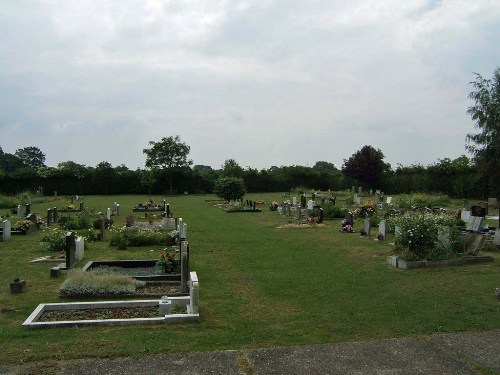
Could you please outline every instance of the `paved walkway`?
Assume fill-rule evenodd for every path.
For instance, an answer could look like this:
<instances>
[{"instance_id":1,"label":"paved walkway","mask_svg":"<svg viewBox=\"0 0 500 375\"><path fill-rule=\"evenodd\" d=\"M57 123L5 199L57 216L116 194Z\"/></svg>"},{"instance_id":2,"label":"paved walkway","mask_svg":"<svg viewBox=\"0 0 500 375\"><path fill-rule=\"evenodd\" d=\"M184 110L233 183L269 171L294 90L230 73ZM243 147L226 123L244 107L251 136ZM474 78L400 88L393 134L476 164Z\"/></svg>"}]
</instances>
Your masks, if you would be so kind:
<instances>
[{"instance_id":1,"label":"paved walkway","mask_svg":"<svg viewBox=\"0 0 500 375\"><path fill-rule=\"evenodd\" d=\"M235 351L206 352L166 355L157 355L138 358L94 359L26 364L22 367L12 368L0 367L0 374L18 375L31 374L73 374L78 375L109 374L124 375L159 374L182 375L209 374L249 375L280 374L286 375L327 374L389 374L393 375L430 374L434 375L463 374L500 374L500 330L473 333L437 334L429 336L360 342Z\"/></svg>"}]
</instances>

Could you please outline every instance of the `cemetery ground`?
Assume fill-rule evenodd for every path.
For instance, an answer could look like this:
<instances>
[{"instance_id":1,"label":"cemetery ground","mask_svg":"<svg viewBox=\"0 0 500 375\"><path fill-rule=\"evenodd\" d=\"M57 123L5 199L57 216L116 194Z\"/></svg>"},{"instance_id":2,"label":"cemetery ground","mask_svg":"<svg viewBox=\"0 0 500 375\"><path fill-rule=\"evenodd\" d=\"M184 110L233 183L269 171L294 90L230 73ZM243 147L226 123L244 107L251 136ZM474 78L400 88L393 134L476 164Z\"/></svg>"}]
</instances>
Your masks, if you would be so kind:
<instances>
[{"instance_id":1,"label":"cemetery ground","mask_svg":"<svg viewBox=\"0 0 500 375\"><path fill-rule=\"evenodd\" d=\"M361 221L355 223L356 234L340 233L340 220L327 220L324 227L306 229L277 227L288 222L288 218L266 209L272 200L282 201L281 194L248 194L245 199L261 199L266 201L263 212L251 215L237 213L229 215L204 201L215 196L176 196L167 198L175 217L182 217L189 227L190 269L196 271L200 280L200 320L196 322L131 326L99 326L27 329L20 326L39 303L60 303L59 288L67 273L60 278L49 278L51 263L28 263L33 259L47 254L40 251L40 230L24 236L13 236L10 242L0 242L0 341L2 345L0 360L1 364L78 358L140 356L149 354L255 348L360 341L447 332L484 331L500 328L500 305L495 296L495 288L500 287L500 252L489 252L496 262L466 266L406 271L393 268L386 263L386 257L393 254L392 235L385 241L377 241L359 236ZM162 246L132 247L120 251L105 241L90 243L84 258L77 266L82 267L88 260L143 259L159 258ZM87 196L85 200L85 208L103 212L116 201L120 203L120 216L113 218L115 227L124 225L126 216L132 214L132 207L148 200L149 196ZM27 290L19 294L10 294L9 285L17 276L27 282ZM32 211L43 215L55 202L41 202L32 204ZM162 201L164 197L154 196L153 201ZM68 202L56 201L58 206Z\"/></svg>"}]
</instances>

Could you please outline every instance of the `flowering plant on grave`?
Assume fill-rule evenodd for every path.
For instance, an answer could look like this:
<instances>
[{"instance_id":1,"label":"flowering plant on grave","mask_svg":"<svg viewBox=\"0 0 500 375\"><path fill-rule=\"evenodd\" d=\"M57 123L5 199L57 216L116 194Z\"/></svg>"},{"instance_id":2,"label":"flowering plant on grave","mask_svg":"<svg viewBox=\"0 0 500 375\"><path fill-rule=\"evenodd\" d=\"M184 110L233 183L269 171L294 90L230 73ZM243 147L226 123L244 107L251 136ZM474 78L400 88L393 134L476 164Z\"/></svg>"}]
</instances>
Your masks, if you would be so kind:
<instances>
[{"instance_id":1,"label":"flowering plant on grave","mask_svg":"<svg viewBox=\"0 0 500 375\"><path fill-rule=\"evenodd\" d=\"M179 267L179 262L175 258L175 252L169 252L168 249L164 249L163 253L160 255L160 259L157 261L156 266L161 267L164 273L168 273L177 272Z\"/></svg>"},{"instance_id":2,"label":"flowering plant on grave","mask_svg":"<svg viewBox=\"0 0 500 375\"><path fill-rule=\"evenodd\" d=\"M269 207L270 211L277 211L277 209L279 205L277 201L273 201Z\"/></svg>"},{"instance_id":3,"label":"flowering plant on grave","mask_svg":"<svg viewBox=\"0 0 500 375\"><path fill-rule=\"evenodd\" d=\"M12 227L12 230L19 231L27 231L32 227L34 226L33 222L29 220L19 220L21 221L17 221Z\"/></svg>"}]
</instances>

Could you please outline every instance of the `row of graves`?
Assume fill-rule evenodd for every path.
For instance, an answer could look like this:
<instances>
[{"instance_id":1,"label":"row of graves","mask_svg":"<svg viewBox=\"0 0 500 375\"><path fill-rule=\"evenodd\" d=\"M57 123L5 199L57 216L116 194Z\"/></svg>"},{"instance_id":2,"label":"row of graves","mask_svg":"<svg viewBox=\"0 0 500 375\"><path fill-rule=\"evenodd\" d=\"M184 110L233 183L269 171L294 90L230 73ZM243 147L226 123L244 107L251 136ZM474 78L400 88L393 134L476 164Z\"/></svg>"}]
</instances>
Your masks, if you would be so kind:
<instances>
[{"instance_id":1,"label":"row of graves","mask_svg":"<svg viewBox=\"0 0 500 375\"><path fill-rule=\"evenodd\" d=\"M81 325L103 325L161 323L178 321L195 320L199 319L199 280L196 272L189 270L190 246L187 240L187 225L182 218L173 218L169 203L162 205L162 215L155 215L152 221L150 212L145 217L147 221L141 221L141 216L131 221L127 216L127 226L117 229L122 232L147 231L154 231L170 239L175 232L175 245L165 248L159 259L130 260L90 260L81 269L79 266L85 258L85 239L72 231L65 233L65 245L63 262L50 269L50 277L57 278L65 275L66 279L61 286L60 298L81 300L108 299L115 296L121 299L90 302L40 303L22 325L27 328ZM75 289L86 291L85 287L65 288L65 285L72 285L75 275L79 278L83 276L92 278L109 273L118 274L131 280L132 289L126 289L117 294L113 287L109 290L102 290L95 294L75 293ZM114 201L112 209L108 208L100 220L100 239L104 241L110 230L117 230L109 224L112 216L120 216L120 205ZM21 293L26 291L26 282L17 277L11 284L11 293ZM55 224L60 210L48 209L46 223ZM8 225L4 219L5 234L9 232ZM8 236L3 236L4 241Z\"/></svg>"},{"instance_id":2,"label":"row of graves","mask_svg":"<svg viewBox=\"0 0 500 375\"><path fill-rule=\"evenodd\" d=\"M297 220L310 224L322 224L324 220L324 212L322 206L315 203L315 193L312 194L311 199L307 200L307 196L305 193L300 196L300 203L296 196L292 197L292 200L287 200L279 204L275 201L271 203L270 208L271 211L276 211L281 215L291 218L293 217Z\"/></svg>"}]
</instances>

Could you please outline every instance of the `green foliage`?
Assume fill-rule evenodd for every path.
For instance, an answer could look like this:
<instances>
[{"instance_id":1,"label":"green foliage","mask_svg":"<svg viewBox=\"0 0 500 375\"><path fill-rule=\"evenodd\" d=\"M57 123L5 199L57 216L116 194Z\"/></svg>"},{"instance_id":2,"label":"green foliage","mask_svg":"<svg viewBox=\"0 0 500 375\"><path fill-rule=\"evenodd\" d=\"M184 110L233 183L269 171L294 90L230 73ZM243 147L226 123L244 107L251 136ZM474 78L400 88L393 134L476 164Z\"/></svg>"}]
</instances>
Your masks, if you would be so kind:
<instances>
[{"instance_id":1,"label":"green foliage","mask_svg":"<svg viewBox=\"0 0 500 375\"><path fill-rule=\"evenodd\" d=\"M181 141L179 136L171 137L164 137L158 142L150 141L149 143L152 147L148 149L143 149L143 151L146 155L146 167L152 169L163 169L167 174L167 180L169 183L170 190L172 190L173 184L173 172L177 169L187 168L192 164L192 160L188 160L187 156L188 156L190 150L189 146Z\"/></svg>"},{"instance_id":2,"label":"green foliage","mask_svg":"<svg viewBox=\"0 0 500 375\"><path fill-rule=\"evenodd\" d=\"M405 195L401 195L394 200L402 208L409 209L413 207L416 208L421 208L428 207L426 208L441 207L448 207L451 201L447 195L439 195L427 194L417 193L419 194Z\"/></svg>"},{"instance_id":3,"label":"green foliage","mask_svg":"<svg viewBox=\"0 0 500 375\"><path fill-rule=\"evenodd\" d=\"M35 169L40 168L45 166L45 155L38 147L30 146L31 147L26 147L16 150L15 155L21 159L25 165Z\"/></svg>"},{"instance_id":4,"label":"green foliage","mask_svg":"<svg viewBox=\"0 0 500 375\"><path fill-rule=\"evenodd\" d=\"M155 245L174 245L178 239L178 232L174 230L166 235L164 230L148 229L134 229L123 228L110 231L110 239L109 240L110 246L115 246L120 249L125 250L129 246L133 247Z\"/></svg>"},{"instance_id":5,"label":"green foliage","mask_svg":"<svg viewBox=\"0 0 500 375\"><path fill-rule=\"evenodd\" d=\"M34 225L32 221L28 220L22 220L15 222L12 226L12 230L19 231L26 231L33 227Z\"/></svg>"},{"instance_id":6,"label":"green foliage","mask_svg":"<svg viewBox=\"0 0 500 375\"><path fill-rule=\"evenodd\" d=\"M10 209L15 207L16 205L17 207L18 202L16 199L11 197L0 195L0 209L8 208Z\"/></svg>"},{"instance_id":7,"label":"green foliage","mask_svg":"<svg viewBox=\"0 0 500 375\"><path fill-rule=\"evenodd\" d=\"M468 143L466 147L473 155L476 163L481 169L484 176L488 178L491 182L499 180L500 174L498 166L500 165L500 66L493 71L493 78L490 80L484 78L479 74L475 72L476 80L470 83L474 89L468 96L475 103L468 108L467 112L475 122L475 126L480 132L476 134L468 134L466 139Z\"/></svg>"},{"instance_id":8,"label":"green foliage","mask_svg":"<svg viewBox=\"0 0 500 375\"><path fill-rule=\"evenodd\" d=\"M356 217L361 218L372 217L376 214L377 208L376 204L370 204L366 203L368 204L363 204L356 208L353 213Z\"/></svg>"},{"instance_id":9,"label":"green foliage","mask_svg":"<svg viewBox=\"0 0 500 375\"><path fill-rule=\"evenodd\" d=\"M235 177L221 177L216 181L214 189L215 194L219 197L227 201L239 199L243 197L246 192L245 185L243 179Z\"/></svg>"},{"instance_id":10,"label":"green foliage","mask_svg":"<svg viewBox=\"0 0 500 375\"><path fill-rule=\"evenodd\" d=\"M157 261L156 266L162 268L163 273L179 272L179 262L175 257L175 252L169 251L166 248L162 253L159 260Z\"/></svg>"},{"instance_id":11,"label":"green foliage","mask_svg":"<svg viewBox=\"0 0 500 375\"><path fill-rule=\"evenodd\" d=\"M145 285L145 282L136 280L132 277L115 273L106 269L99 268L85 272L80 269L69 270L68 278L61 284L60 293L67 296L86 296L111 295L130 294L135 293L138 287Z\"/></svg>"},{"instance_id":12,"label":"green foliage","mask_svg":"<svg viewBox=\"0 0 500 375\"><path fill-rule=\"evenodd\" d=\"M455 219L450 216L435 214L413 213L409 212L401 216L393 219L393 224L399 228L399 232L396 233L395 242L396 250L408 260L435 260L442 259L444 249L437 246L438 234L440 228L449 227L453 227L455 223Z\"/></svg>"},{"instance_id":13,"label":"green foliage","mask_svg":"<svg viewBox=\"0 0 500 375\"><path fill-rule=\"evenodd\" d=\"M40 244L42 245L42 250L48 252L56 252L65 250L66 241L65 237L66 231L55 227L53 228L46 228L42 230L42 236Z\"/></svg>"},{"instance_id":14,"label":"green foliage","mask_svg":"<svg viewBox=\"0 0 500 375\"><path fill-rule=\"evenodd\" d=\"M322 206L322 207L324 211L324 218L332 219L337 218L344 218L348 211L348 209L336 205L332 205L334 204L330 202L325 202Z\"/></svg>"},{"instance_id":15,"label":"green foliage","mask_svg":"<svg viewBox=\"0 0 500 375\"><path fill-rule=\"evenodd\" d=\"M344 159L344 163L342 167L342 172L346 175L357 180L372 183L374 183L384 171L390 170L390 165L384 162L383 163L384 155L381 150L377 149L367 145L355 153L348 159Z\"/></svg>"},{"instance_id":16,"label":"green foliage","mask_svg":"<svg viewBox=\"0 0 500 375\"><path fill-rule=\"evenodd\" d=\"M233 177L242 178L244 173L243 168L241 168L237 162L233 159L227 159L222 167L221 176L224 177Z\"/></svg>"}]
</instances>

